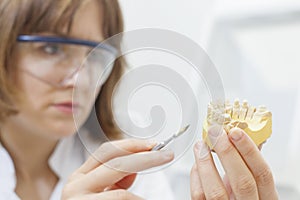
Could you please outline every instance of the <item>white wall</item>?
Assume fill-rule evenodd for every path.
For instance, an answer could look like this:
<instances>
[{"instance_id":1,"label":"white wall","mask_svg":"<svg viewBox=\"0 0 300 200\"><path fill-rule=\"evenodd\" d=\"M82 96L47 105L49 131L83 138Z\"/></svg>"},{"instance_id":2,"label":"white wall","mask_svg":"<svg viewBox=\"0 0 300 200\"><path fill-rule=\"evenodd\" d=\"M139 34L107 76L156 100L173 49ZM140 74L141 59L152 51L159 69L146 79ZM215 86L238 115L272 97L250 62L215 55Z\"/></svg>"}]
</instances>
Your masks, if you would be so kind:
<instances>
[{"instance_id":1,"label":"white wall","mask_svg":"<svg viewBox=\"0 0 300 200\"><path fill-rule=\"evenodd\" d=\"M300 141L298 123L300 116L300 98L299 87L300 61L299 57L300 47L300 1L279 0L231 1L177 0L120 0L125 18L126 30L130 30L147 27L162 28L176 31L191 38L206 50L218 69L222 77L227 97L231 99L236 97L248 99L253 105L266 104L273 113L274 124L272 137L264 147L263 153L273 170L282 199L299 199L296 189L300 190L299 174L300 160L297 155L300 149ZM172 166L166 170L178 199L187 199L189 191L188 174L193 162L192 150Z\"/></svg>"}]
</instances>

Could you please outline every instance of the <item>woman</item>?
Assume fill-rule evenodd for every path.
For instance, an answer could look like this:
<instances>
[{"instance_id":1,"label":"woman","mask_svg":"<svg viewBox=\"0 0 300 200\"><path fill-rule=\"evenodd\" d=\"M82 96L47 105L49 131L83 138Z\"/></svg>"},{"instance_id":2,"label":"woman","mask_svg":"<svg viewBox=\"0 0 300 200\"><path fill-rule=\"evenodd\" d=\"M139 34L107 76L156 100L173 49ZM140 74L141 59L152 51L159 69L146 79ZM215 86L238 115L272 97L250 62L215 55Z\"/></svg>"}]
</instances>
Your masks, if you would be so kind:
<instances>
[{"instance_id":1,"label":"woman","mask_svg":"<svg viewBox=\"0 0 300 200\"><path fill-rule=\"evenodd\" d=\"M92 109L94 102L90 97L93 93L89 86L95 84L95 77L105 69L98 64L105 61L96 59L95 63L89 60L84 66L80 67L83 60L98 43L109 37L123 31L122 20L117 0L28 0L24 1L10 0L2 0L0 4L0 98L1 119L0 134L0 199L100 199L142 199L136 193L148 199L173 199L165 180L159 173L151 176L154 183L144 177L140 182L136 182L131 191L127 190L136 178L136 172L167 163L173 159L173 153L169 151L148 152L156 144L152 142L136 140L123 140L101 145L92 156L86 152L77 135L76 128L82 126ZM238 199L266 199L267 194L274 198L276 194L269 170L263 170L261 174L259 169L268 169L256 148L244 134L241 139L229 141L226 134L222 136L215 149L223 162L230 183L223 184L214 168L209 151L205 145L196 145L195 152L197 167L194 167L191 178L192 199L229 199L228 194L232 194ZM110 138L119 138L119 133L112 120L110 106L110 97L114 85L122 73L122 60L118 59L115 64L105 84L97 87L98 96L97 105L101 125ZM99 55L113 56L113 49L118 49L118 44L114 46L102 46L99 51ZM75 88L77 96L71 98ZM78 117L74 125L73 114ZM237 177L243 177L239 182ZM79 81L76 79L80 73Z\"/></svg>"},{"instance_id":2,"label":"woman","mask_svg":"<svg viewBox=\"0 0 300 200\"><path fill-rule=\"evenodd\" d=\"M109 37L122 31L122 20L117 0L29 0L25 1L9 0L3 0L0 4L0 98L1 116L0 139L0 175L1 179L0 194L0 199L140 199L138 196L126 190L134 182L136 172L167 163L173 159L173 153L169 151L155 152L148 151L156 144L147 141L133 140L125 140L101 145L95 153L87 159L87 153L75 133L77 127L82 126L95 102L89 98L93 93L89 86L96 83L93 75L102 72L101 60L88 60L84 66L80 67L83 60L98 43ZM113 124L108 120L104 120L110 117L107 107L112 86L121 74L122 70L122 62L117 61L106 84L97 86L98 93L102 87L99 99L99 106L102 113L100 118L105 130L117 137ZM149 183L146 178L135 185L134 193L144 194L146 198L153 199L158 195L163 198L172 198L169 188ZM105 55L113 55L113 51L117 46L103 46L95 58ZM157 174L155 178L162 184L166 183L165 179ZM72 93L75 88L78 96L72 99ZM74 124L73 114L80 116Z\"/></svg>"}]
</instances>

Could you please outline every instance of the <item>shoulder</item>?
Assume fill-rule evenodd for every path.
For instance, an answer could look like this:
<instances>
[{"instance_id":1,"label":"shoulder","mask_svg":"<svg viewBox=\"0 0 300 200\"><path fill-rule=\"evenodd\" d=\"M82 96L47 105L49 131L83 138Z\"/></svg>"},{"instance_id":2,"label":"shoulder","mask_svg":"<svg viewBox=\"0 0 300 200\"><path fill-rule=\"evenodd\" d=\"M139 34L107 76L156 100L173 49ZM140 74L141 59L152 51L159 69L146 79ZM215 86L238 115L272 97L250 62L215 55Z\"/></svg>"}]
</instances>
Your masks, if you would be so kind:
<instances>
[{"instance_id":1,"label":"shoulder","mask_svg":"<svg viewBox=\"0 0 300 200\"><path fill-rule=\"evenodd\" d=\"M14 192L16 184L16 179L13 161L12 160L9 154L1 144L0 142L0 175L1 179L0 184L0 199L18 199Z\"/></svg>"}]
</instances>

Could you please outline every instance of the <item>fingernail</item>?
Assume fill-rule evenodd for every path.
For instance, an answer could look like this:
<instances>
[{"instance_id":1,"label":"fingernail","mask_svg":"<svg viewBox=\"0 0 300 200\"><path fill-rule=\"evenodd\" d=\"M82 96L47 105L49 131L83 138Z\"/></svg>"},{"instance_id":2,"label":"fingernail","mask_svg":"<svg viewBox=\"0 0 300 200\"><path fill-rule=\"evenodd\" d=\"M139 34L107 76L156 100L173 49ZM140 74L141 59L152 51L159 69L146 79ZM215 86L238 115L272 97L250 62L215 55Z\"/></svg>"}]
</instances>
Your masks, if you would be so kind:
<instances>
[{"instance_id":1,"label":"fingernail","mask_svg":"<svg viewBox=\"0 0 300 200\"><path fill-rule=\"evenodd\" d=\"M215 126L210 127L208 131L208 136L211 143L213 147L215 146L219 138L225 131L224 131L222 126L218 125L213 125Z\"/></svg>"},{"instance_id":2,"label":"fingernail","mask_svg":"<svg viewBox=\"0 0 300 200\"><path fill-rule=\"evenodd\" d=\"M232 140L237 141L241 139L243 135L243 133L240 129L236 128L233 128L230 132L229 134Z\"/></svg>"},{"instance_id":3,"label":"fingernail","mask_svg":"<svg viewBox=\"0 0 300 200\"><path fill-rule=\"evenodd\" d=\"M168 160L175 158L174 157L174 152L170 150L164 150L160 151L165 159Z\"/></svg>"},{"instance_id":4,"label":"fingernail","mask_svg":"<svg viewBox=\"0 0 300 200\"><path fill-rule=\"evenodd\" d=\"M209 149L207 145L202 141L198 141L195 146L196 150L196 155L200 161L201 160L204 159L208 154L209 156Z\"/></svg>"}]
</instances>

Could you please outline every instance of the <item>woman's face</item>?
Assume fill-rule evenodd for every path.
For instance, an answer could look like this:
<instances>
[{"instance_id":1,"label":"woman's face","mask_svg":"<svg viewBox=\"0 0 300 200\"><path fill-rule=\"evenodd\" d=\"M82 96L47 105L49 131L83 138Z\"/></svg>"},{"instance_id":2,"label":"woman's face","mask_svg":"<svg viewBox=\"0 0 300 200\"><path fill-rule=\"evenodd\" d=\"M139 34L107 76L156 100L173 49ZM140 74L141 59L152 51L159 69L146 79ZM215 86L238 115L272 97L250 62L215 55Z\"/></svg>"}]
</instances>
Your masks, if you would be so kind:
<instances>
[{"instance_id":1,"label":"woman's face","mask_svg":"<svg viewBox=\"0 0 300 200\"><path fill-rule=\"evenodd\" d=\"M75 133L76 129L81 126L86 119L94 103L94 98L95 91L91 91L93 87L87 83L89 79L88 75L85 77L80 77L81 81L76 82L76 75L71 77L65 81L63 87L55 87L29 74L24 72L24 69L29 69L37 65L37 60L35 57L37 49L41 48L45 51L53 51L53 47L45 47L41 44L36 43L31 45L26 49L22 48L22 43L17 49L14 59L16 59L16 84L21 94L20 100L16 102L16 106L19 112L18 114L10 118L14 123L22 126L30 131L47 136L58 138ZM86 3L77 11L73 21L69 37L100 42L104 39L102 29L102 11L98 1L92 0ZM85 52L76 51L77 55L64 60L64 67L68 67L73 65L77 65L84 61L86 54ZM76 124L74 121L73 114L80 117L76 119ZM76 90L76 97L73 97L73 90ZM60 74L55 70L52 71L59 76ZM41 34L52 35L52 33L42 33ZM37 67L43 68L43 64ZM80 47L74 46L74 49Z\"/></svg>"}]
</instances>

